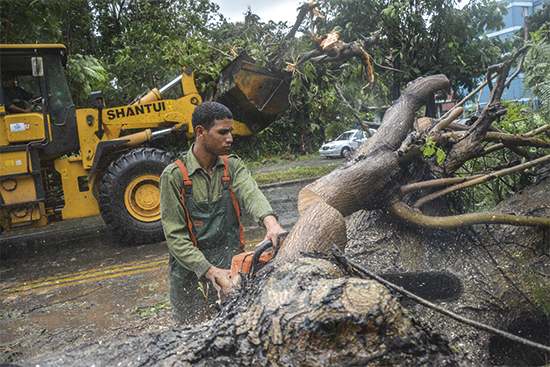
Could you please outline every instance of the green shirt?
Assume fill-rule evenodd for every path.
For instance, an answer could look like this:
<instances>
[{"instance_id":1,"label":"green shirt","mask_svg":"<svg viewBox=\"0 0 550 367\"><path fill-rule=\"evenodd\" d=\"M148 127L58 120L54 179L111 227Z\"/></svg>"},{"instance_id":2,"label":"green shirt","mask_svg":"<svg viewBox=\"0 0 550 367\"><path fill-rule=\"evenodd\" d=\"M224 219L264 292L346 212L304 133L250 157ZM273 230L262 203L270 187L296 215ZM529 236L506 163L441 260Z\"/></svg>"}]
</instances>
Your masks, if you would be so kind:
<instances>
[{"instance_id":1,"label":"green shirt","mask_svg":"<svg viewBox=\"0 0 550 367\"><path fill-rule=\"evenodd\" d=\"M182 172L173 162L165 168L160 179L160 203L162 222L166 239L170 252L184 268L194 272L200 280L204 275L211 265L200 250L196 248L191 240L186 216L181 198L183 187ZM232 182L233 191L239 203L240 208L246 209L259 224L263 226L263 219L269 215L276 215L269 203L248 171L241 160L232 154L229 158L229 172ZM222 195L222 180L224 165L222 158L218 156L214 167L212 179L200 165L192 152L194 144L186 155L180 155L179 158L187 168L189 176L193 183L193 199L198 202L214 202L220 199Z\"/></svg>"}]
</instances>

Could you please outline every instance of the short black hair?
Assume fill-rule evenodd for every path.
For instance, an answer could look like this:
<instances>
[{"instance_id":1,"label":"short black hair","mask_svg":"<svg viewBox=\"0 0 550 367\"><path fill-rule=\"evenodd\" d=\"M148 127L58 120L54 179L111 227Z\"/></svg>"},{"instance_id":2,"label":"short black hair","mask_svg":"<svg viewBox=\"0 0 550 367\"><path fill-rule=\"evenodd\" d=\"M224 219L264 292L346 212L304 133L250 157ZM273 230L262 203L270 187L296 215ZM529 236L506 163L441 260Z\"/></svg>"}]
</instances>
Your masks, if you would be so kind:
<instances>
[{"instance_id":1,"label":"short black hair","mask_svg":"<svg viewBox=\"0 0 550 367\"><path fill-rule=\"evenodd\" d=\"M196 127L200 125L208 131L214 126L216 120L233 119L233 116L230 110L225 106L217 102L212 102L208 101L202 103L193 110L192 117L192 121L193 129L196 130Z\"/></svg>"},{"instance_id":2,"label":"short black hair","mask_svg":"<svg viewBox=\"0 0 550 367\"><path fill-rule=\"evenodd\" d=\"M8 72L3 72L2 75L2 80L5 81L13 79L15 79L15 78L13 74L14 73Z\"/></svg>"}]
</instances>

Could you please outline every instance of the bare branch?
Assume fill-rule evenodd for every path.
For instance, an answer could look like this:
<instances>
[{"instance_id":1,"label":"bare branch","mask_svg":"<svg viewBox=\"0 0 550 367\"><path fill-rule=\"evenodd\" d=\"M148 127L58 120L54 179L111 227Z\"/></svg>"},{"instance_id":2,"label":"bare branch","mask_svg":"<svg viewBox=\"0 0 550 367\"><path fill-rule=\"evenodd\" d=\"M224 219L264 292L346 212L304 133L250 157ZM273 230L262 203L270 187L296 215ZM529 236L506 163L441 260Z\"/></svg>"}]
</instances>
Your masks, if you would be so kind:
<instances>
[{"instance_id":1,"label":"bare branch","mask_svg":"<svg viewBox=\"0 0 550 367\"><path fill-rule=\"evenodd\" d=\"M384 66L373 61L373 64L383 69L396 72L401 73L408 75L410 74L406 72L405 71L389 67L385 66Z\"/></svg>"},{"instance_id":2,"label":"bare branch","mask_svg":"<svg viewBox=\"0 0 550 367\"><path fill-rule=\"evenodd\" d=\"M547 124L525 134L524 135L524 136L529 137L534 135L538 135L542 133L543 132L550 130L550 124Z\"/></svg>"},{"instance_id":3,"label":"bare branch","mask_svg":"<svg viewBox=\"0 0 550 367\"><path fill-rule=\"evenodd\" d=\"M430 201L455 191L487 182L496 178L501 177L516 172L550 161L550 155L549 155L521 164L514 167L501 170L496 172L492 172L486 175L446 188L442 190L426 196L420 199L415 203L414 207L419 208Z\"/></svg>"},{"instance_id":4,"label":"bare branch","mask_svg":"<svg viewBox=\"0 0 550 367\"><path fill-rule=\"evenodd\" d=\"M449 178L437 179L426 181L418 182L411 184L403 185L401 188L401 194L404 195L410 192L442 186L444 186L466 182L484 176L484 174L477 174L477 175L466 177L457 177Z\"/></svg>"},{"instance_id":5,"label":"bare branch","mask_svg":"<svg viewBox=\"0 0 550 367\"><path fill-rule=\"evenodd\" d=\"M541 148L550 148L550 141L542 139L534 138L523 135L510 134L506 133L494 132L488 132L485 137L483 141L488 142L494 142L502 144L505 146L527 146ZM467 131L454 131L452 132L447 132L440 135L440 138L447 139L456 140L460 139L467 134Z\"/></svg>"},{"instance_id":6,"label":"bare branch","mask_svg":"<svg viewBox=\"0 0 550 367\"><path fill-rule=\"evenodd\" d=\"M442 118L432 130L432 132L438 132L444 129L452 122L456 119L461 116L464 110L462 107L461 107L454 109L446 118Z\"/></svg>"},{"instance_id":7,"label":"bare branch","mask_svg":"<svg viewBox=\"0 0 550 367\"><path fill-rule=\"evenodd\" d=\"M482 84L481 84L472 92L464 98L449 110L441 119L445 118L455 110L463 105L480 91L489 83L486 79ZM495 79L496 75L492 77Z\"/></svg>"},{"instance_id":8,"label":"bare branch","mask_svg":"<svg viewBox=\"0 0 550 367\"><path fill-rule=\"evenodd\" d=\"M391 213L401 219L409 223L428 228L443 228L460 227L478 224L503 224L521 226L544 227L550 227L550 218L527 217L498 213L475 213L452 216L444 217L433 217L422 214L419 210L414 210L402 202L397 202L388 208Z\"/></svg>"},{"instance_id":9,"label":"bare branch","mask_svg":"<svg viewBox=\"0 0 550 367\"><path fill-rule=\"evenodd\" d=\"M320 2L315 2L311 1L313 2L303 4L299 9L299 12L295 23L292 28L289 32L281 41L282 44L286 39L295 38L295 35L303 21L308 14L314 14L315 8L321 4Z\"/></svg>"},{"instance_id":10,"label":"bare branch","mask_svg":"<svg viewBox=\"0 0 550 367\"><path fill-rule=\"evenodd\" d=\"M524 60L526 55L526 53L523 53L521 56L518 66L515 71L513 75L506 81L505 86L507 88L508 88L513 80L514 79L518 76L522 69Z\"/></svg>"},{"instance_id":11,"label":"bare branch","mask_svg":"<svg viewBox=\"0 0 550 367\"><path fill-rule=\"evenodd\" d=\"M542 139L527 137L520 135L508 134L506 133L488 132L484 140L490 142L502 142L506 145L519 146L527 146L543 148L550 148L550 142Z\"/></svg>"},{"instance_id":12,"label":"bare branch","mask_svg":"<svg viewBox=\"0 0 550 367\"><path fill-rule=\"evenodd\" d=\"M502 143L498 143L491 146L483 151L478 157L484 156L504 148L508 148L518 155L526 158L533 159L539 156L535 154L528 151L526 151L515 146L508 146ZM521 136L525 137L529 137L540 134L545 131L550 130L550 125L546 124ZM463 131L468 129L469 127L458 124L450 124L449 127L456 130L461 130Z\"/></svg>"},{"instance_id":13,"label":"bare branch","mask_svg":"<svg viewBox=\"0 0 550 367\"><path fill-rule=\"evenodd\" d=\"M286 68L289 71L296 68L308 60L314 63L328 63L344 61L356 57L360 59L367 72L370 82L374 80L372 69L370 62L370 57L366 51L366 49L370 48L376 44L380 38L381 31L375 32L371 37L367 38L363 37L363 43L357 42L346 43L339 40L337 31L334 31L322 37L315 37L316 48L304 54L302 58L294 65L290 65Z\"/></svg>"}]
</instances>

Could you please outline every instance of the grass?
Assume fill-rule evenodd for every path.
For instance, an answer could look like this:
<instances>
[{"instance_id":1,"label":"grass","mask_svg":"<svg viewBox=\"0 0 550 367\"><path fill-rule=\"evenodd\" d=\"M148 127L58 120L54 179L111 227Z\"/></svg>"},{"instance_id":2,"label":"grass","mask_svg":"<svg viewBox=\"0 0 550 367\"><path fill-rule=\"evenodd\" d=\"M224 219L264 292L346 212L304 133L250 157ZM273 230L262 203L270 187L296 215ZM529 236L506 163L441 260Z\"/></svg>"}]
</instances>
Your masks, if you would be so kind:
<instances>
[{"instance_id":1,"label":"grass","mask_svg":"<svg viewBox=\"0 0 550 367\"><path fill-rule=\"evenodd\" d=\"M252 173L252 176L259 185L290 181L307 178L314 178L323 176L329 173L336 168L340 164L333 164L329 165L319 166L298 167L277 171Z\"/></svg>"}]
</instances>

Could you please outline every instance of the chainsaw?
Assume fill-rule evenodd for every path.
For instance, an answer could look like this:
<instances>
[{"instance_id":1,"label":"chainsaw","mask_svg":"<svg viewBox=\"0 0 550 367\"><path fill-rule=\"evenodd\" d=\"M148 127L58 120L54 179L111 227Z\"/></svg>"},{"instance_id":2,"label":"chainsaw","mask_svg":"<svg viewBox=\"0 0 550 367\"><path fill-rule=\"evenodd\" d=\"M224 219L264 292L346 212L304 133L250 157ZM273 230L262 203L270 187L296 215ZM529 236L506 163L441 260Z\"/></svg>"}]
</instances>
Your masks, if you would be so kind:
<instances>
[{"instance_id":1,"label":"chainsaw","mask_svg":"<svg viewBox=\"0 0 550 367\"><path fill-rule=\"evenodd\" d=\"M280 246L282 238L286 238L289 232L284 232L277 235L275 245L274 247L271 240L266 241L258 245L255 251L246 252L236 255L232 258L231 274L231 278L235 278L239 274L244 278L251 279L254 274L266 265L269 261L275 257ZM273 251L267 251L267 250L273 247Z\"/></svg>"},{"instance_id":2,"label":"chainsaw","mask_svg":"<svg viewBox=\"0 0 550 367\"><path fill-rule=\"evenodd\" d=\"M378 275L383 278L426 300L440 302L457 300L462 292L462 284L458 276L447 271L430 270L428 271L383 273ZM255 251L245 252L234 256L232 260L231 273L231 277L234 278L239 275L244 279L250 280L254 275L258 271L262 268L275 257L280 246L282 238L286 238L289 232L285 232L277 235L275 247L270 239L258 245ZM273 247L272 252L267 250Z\"/></svg>"}]
</instances>

